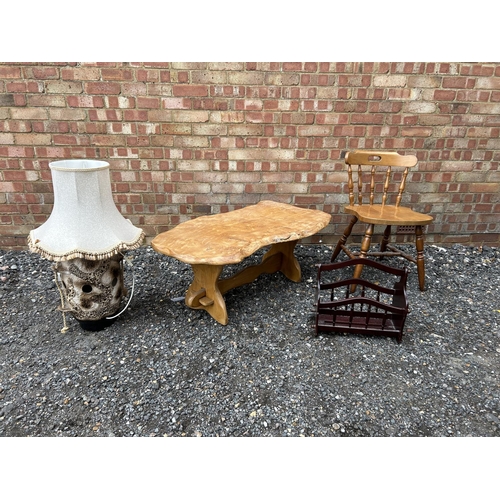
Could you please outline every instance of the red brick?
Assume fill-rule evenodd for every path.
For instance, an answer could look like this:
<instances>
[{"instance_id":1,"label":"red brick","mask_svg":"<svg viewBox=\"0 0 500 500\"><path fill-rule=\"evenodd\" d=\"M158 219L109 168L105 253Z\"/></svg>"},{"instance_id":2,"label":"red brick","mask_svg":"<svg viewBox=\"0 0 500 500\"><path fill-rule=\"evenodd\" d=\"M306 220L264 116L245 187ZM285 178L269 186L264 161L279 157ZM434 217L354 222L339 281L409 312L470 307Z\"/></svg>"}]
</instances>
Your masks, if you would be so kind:
<instances>
[{"instance_id":1,"label":"red brick","mask_svg":"<svg viewBox=\"0 0 500 500\"><path fill-rule=\"evenodd\" d=\"M102 79L106 81L112 80L117 81L130 81L133 79L134 73L131 69L112 69L104 68L99 71L101 71Z\"/></svg>"},{"instance_id":2,"label":"red brick","mask_svg":"<svg viewBox=\"0 0 500 500\"><path fill-rule=\"evenodd\" d=\"M22 192L23 191L24 185L20 182L10 182L0 181L0 193L18 192Z\"/></svg>"},{"instance_id":3,"label":"red brick","mask_svg":"<svg viewBox=\"0 0 500 500\"><path fill-rule=\"evenodd\" d=\"M383 115L377 114L368 113L366 114L351 114L351 124L384 124L384 119Z\"/></svg>"},{"instance_id":4,"label":"red brick","mask_svg":"<svg viewBox=\"0 0 500 500\"><path fill-rule=\"evenodd\" d=\"M175 97L192 96L204 97L209 95L208 92L209 87L205 85L173 85L173 94Z\"/></svg>"},{"instance_id":5,"label":"red brick","mask_svg":"<svg viewBox=\"0 0 500 500\"><path fill-rule=\"evenodd\" d=\"M120 84L116 83L108 82L89 82L84 85L85 92L89 94L108 95L115 95L120 94L121 88Z\"/></svg>"},{"instance_id":6,"label":"red brick","mask_svg":"<svg viewBox=\"0 0 500 500\"><path fill-rule=\"evenodd\" d=\"M402 128L401 132L402 136L412 137L416 136L423 137L429 137L431 136L433 131L431 127L405 127L407 128Z\"/></svg>"},{"instance_id":7,"label":"red brick","mask_svg":"<svg viewBox=\"0 0 500 500\"><path fill-rule=\"evenodd\" d=\"M21 78L22 71L20 67L10 66L4 66L0 65L0 78L3 79L17 79Z\"/></svg>"},{"instance_id":8,"label":"red brick","mask_svg":"<svg viewBox=\"0 0 500 500\"><path fill-rule=\"evenodd\" d=\"M73 107L96 108L104 107L104 100L102 97L88 96L68 96L67 99L68 106Z\"/></svg>"},{"instance_id":9,"label":"red brick","mask_svg":"<svg viewBox=\"0 0 500 500\"><path fill-rule=\"evenodd\" d=\"M452 101L455 99L456 95L456 91L448 90L435 90L434 93L434 99L438 100L439 101Z\"/></svg>"},{"instance_id":10,"label":"red brick","mask_svg":"<svg viewBox=\"0 0 500 500\"><path fill-rule=\"evenodd\" d=\"M137 100L137 107L139 108L143 108L156 109L160 108L160 99L155 97L138 97Z\"/></svg>"},{"instance_id":11,"label":"red brick","mask_svg":"<svg viewBox=\"0 0 500 500\"><path fill-rule=\"evenodd\" d=\"M259 111L263 109L263 101L259 99L247 99L243 100L235 100L235 110L259 110Z\"/></svg>"},{"instance_id":12,"label":"red brick","mask_svg":"<svg viewBox=\"0 0 500 500\"><path fill-rule=\"evenodd\" d=\"M148 112L144 110L145 111L137 110L130 110L126 109L128 110L124 110L123 115L125 121L148 121Z\"/></svg>"},{"instance_id":13,"label":"red brick","mask_svg":"<svg viewBox=\"0 0 500 500\"><path fill-rule=\"evenodd\" d=\"M136 72L136 79L137 81L146 82L158 82L160 79L160 72L156 69L152 70L148 69L137 69Z\"/></svg>"},{"instance_id":14,"label":"red brick","mask_svg":"<svg viewBox=\"0 0 500 500\"><path fill-rule=\"evenodd\" d=\"M283 68L283 71L301 71L303 66L303 63L299 62L294 63L292 62L286 62L282 64Z\"/></svg>"},{"instance_id":15,"label":"red brick","mask_svg":"<svg viewBox=\"0 0 500 500\"><path fill-rule=\"evenodd\" d=\"M0 106L6 106L10 105L14 104L14 96L10 93L26 93L28 88L27 82L6 82L6 90L9 94L4 93L0 95ZM10 104L7 100L8 99L10 100Z\"/></svg>"},{"instance_id":16,"label":"red brick","mask_svg":"<svg viewBox=\"0 0 500 500\"><path fill-rule=\"evenodd\" d=\"M24 73L27 78L31 78L39 80L43 80L56 79L60 77L60 70L56 67L34 66L26 69Z\"/></svg>"},{"instance_id":17,"label":"red brick","mask_svg":"<svg viewBox=\"0 0 500 500\"><path fill-rule=\"evenodd\" d=\"M407 88L390 88L389 87L387 97L388 95L388 99L400 99L407 100L411 98L411 89Z\"/></svg>"},{"instance_id":18,"label":"red brick","mask_svg":"<svg viewBox=\"0 0 500 500\"><path fill-rule=\"evenodd\" d=\"M123 119L123 115L120 110L102 109L92 109L88 111L89 115L89 119L93 121L104 121L108 122L115 121L120 121Z\"/></svg>"},{"instance_id":19,"label":"red brick","mask_svg":"<svg viewBox=\"0 0 500 500\"><path fill-rule=\"evenodd\" d=\"M454 88L463 89L467 88L470 89L475 88L476 80L472 78L456 77L444 77L442 83L443 88Z\"/></svg>"}]
</instances>

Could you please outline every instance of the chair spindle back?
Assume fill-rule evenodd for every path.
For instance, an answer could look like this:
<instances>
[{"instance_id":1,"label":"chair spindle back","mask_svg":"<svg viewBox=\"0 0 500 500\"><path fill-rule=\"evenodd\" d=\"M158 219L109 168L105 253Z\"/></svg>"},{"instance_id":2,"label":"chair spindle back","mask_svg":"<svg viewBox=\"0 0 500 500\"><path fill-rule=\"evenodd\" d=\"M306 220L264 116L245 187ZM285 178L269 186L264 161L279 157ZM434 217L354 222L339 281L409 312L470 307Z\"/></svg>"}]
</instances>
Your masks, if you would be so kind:
<instances>
[{"instance_id":1,"label":"chair spindle back","mask_svg":"<svg viewBox=\"0 0 500 500\"><path fill-rule=\"evenodd\" d=\"M381 198L381 205L384 206L387 202L390 194L389 190L393 173L392 167L405 167L398 187L398 191L395 202L396 207L400 205L406 184L409 168L415 166L418 160L415 155L401 155L395 152L353 151L347 153L345 159L348 169L348 179L349 203L352 207L357 199L357 205L363 205L364 194L363 189L364 171L363 166L370 166L369 177L369 182L364 183L368 186L369 195L368 196L370 206L374 204L377 191L376 187L379 182L377 179L377 173L381 171L379 167L385 167L385 174ZM353 165L357 165L356 179L354 179Z\"/></svg>"}]
</instances>

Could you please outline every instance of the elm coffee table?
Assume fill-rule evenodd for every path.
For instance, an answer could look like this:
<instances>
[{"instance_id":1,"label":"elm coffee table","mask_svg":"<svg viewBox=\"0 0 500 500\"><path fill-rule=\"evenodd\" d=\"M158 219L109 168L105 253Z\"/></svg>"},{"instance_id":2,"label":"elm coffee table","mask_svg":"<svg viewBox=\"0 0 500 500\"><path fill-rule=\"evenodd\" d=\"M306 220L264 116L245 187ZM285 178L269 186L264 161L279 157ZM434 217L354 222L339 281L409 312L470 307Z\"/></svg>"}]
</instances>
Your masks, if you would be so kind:
<instances>
[{"instance_id":1,"label":"elm coffee table","mask_svg":"<svg viewBox=\"0 0 500 500\"><path fill-rule=\"evenodd\" d=\"M182 223L170 230L156 236L151 243L154 250L162 254L173 257L192 266L194 278L185 296L186 305L194 309L204 309L217 321L225 326L229 322L223 295L231 289L253 282L261 273L273 273L280 271L291 280L297 283L301 278L300 266L294 254L294 249L299 239L315 234L329 224L331 215L319 210L306 209L271 201L262 201L257 204L229 212L199 217ZM238 263L261 248L270 245L270 249L265 253L260 264L247 267L231 277L224 279L218 279L224 266Z\"/></svg>"}]
</instances>

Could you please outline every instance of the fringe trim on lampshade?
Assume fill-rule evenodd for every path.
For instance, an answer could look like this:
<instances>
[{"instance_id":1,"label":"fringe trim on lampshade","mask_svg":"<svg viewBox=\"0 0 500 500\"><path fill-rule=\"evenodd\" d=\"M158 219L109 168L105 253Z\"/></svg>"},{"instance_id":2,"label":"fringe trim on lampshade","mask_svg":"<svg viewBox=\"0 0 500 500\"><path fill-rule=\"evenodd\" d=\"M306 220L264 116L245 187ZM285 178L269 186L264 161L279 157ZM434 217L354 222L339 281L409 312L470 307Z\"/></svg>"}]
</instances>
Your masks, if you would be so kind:
<instances>
[{"instance_id":1,"label":"fringe trim on lampshade","mask_svg":"<svg viewBox=\"0 0 500 500\"><path fill-rule=\"evenodd\" d=\"M145 236L145 232L141 230L141 232L137 238L130 244L122 242L106 252L95 253L97 252L88 252L77 250L73 250L65 254L54 254L45 250L38 245L39 241L33 241L31 233L27 236L27 241L29 249L31 252L39 254L46 259L58 262L70 260L77 258L89 260L105 260L124 251L137 249L141 246Z\"/></svg>"}]
</instances>

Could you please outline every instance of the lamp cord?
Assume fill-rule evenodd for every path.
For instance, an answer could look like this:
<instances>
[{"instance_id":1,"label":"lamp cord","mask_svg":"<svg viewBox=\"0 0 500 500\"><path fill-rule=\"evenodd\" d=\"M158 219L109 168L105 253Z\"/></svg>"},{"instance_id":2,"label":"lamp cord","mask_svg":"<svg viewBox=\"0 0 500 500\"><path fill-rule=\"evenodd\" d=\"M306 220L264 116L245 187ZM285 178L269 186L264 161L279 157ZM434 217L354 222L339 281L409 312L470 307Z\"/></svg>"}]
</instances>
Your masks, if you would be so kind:
<instances>
[{"instance_id":1,"label":"lamp cord","mask_svg":"<svg viewBox=\"0 0 500 500\"><path fill-rule=\"evenodd\" d=\"M61 328L61 333L64 333L68 331L69 327L67 326L65 313L65 309L64 296L59 283L58 273L56 269L54 267L54 272L56 285L60 295L61 301L61 310L63 318L63 323L64 325L62 329Z\"/></svg>"},{"instance_id":2,"label":"lamp cord","mask_svg":"<svg viewBox=\"0 0 500 500\"><path fill-rule=\"evenodd\" d=\"M130 296L128 301L124 308L117 314L113 316L107 317L105 318L109 320L113 319L121 315L128 307L133 297L135 284L135 277L133 272L133 268L132 264L131 259L127 258L125 255L120 252L119 252L122 256L125 261L129 264L132 276L132 288Z\"/></svg>"}]
</instances>

